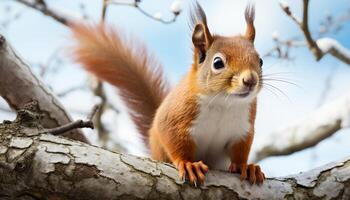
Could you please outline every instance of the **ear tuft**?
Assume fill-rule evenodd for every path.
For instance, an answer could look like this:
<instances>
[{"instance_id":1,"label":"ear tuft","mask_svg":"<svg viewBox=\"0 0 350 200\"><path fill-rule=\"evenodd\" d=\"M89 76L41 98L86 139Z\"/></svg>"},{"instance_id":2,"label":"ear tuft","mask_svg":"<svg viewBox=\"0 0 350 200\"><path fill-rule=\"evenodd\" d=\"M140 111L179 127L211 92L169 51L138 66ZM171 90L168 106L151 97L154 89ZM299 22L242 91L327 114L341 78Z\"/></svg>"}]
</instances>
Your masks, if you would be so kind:
<instances>
[{"instance_id":1,"label":"ear tuft","mask_svg":"<svg viewBox=\"0 0 350 200\"><path fill-rule=\"evenodd\" d=\"M254 42L255 36L255 29L254 25L255 13L255 7L253 3L249 3L246 8L245 13L245 18L247 26L245 36L247 39L253 42Z\"/></svg>"},{"instance_id":2,"label":"ear tuft","mask_svg":"<svg viewBox=\"0 0 350 200\"><path fill-rule=\"evenodd\" d=\"M195 1L190 12L190 25L193 31L196 25L200 23L205 25L206 27L207 25L207 20L206 15L203 9L197 1Z\"/></svg>"},{"instance_id":3,"label":"ear tuft","mask_svg":"<svg viewBox=\"0 0 350 200\"><path fill-rule=\"evenodd\" d=\"M212 42L213 39L210 33L209 29L207 25L207 21L206 16L204 11L197 1L196 1L191 11L190 15L191 23L191 27L193 31L192 34L192 41L195 48L195 53L198 53L198 58L199 63L203 62L205 58L206 52L210 46Z\"/></svg>"}]
</instances>

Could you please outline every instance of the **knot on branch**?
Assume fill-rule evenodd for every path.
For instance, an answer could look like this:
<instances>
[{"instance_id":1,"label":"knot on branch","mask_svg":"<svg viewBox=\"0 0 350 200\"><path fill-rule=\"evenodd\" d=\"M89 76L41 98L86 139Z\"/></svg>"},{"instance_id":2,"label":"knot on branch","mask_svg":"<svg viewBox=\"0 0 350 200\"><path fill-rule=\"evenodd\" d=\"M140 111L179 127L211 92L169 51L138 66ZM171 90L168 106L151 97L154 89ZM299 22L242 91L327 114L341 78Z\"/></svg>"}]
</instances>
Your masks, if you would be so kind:
<instances>
[{"instance_id":1,"label":"knot on branch","mask_svg":"<svg viewBox=\"0 0 350 200\"><path fill-rule=\"evenodd\" d=\"M42 128L40 122L43 116L38 112L38 103L37 101L33 101L26 104L20 109L17 112L17 116L15 122L18 123L23 126L27 127L31 127Z\"/></svg>"}]
</instances>

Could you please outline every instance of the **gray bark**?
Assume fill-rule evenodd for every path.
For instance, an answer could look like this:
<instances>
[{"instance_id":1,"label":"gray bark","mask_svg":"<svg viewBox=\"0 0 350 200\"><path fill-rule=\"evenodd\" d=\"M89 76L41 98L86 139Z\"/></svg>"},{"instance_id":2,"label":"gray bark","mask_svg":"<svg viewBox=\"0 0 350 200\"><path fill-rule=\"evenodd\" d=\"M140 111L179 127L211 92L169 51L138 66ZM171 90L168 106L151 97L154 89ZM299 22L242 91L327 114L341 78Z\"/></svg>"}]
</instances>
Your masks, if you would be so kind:
<instances>
[{"instance_id":1,"label":"gray bark","mask_svg":"<svg viewBox=\"0 0 350 200\"><path fill-rule=\"evenodd\" d=\"M0 199L52 199L59 200L73 199L77 200L84 199L95 200L110 199L218 199L350 199L350 157L340 162L332 163L317 169L291 176L278 178L268 178L262 186L252 186L245 182L241 182L236 175L217 171L210 171L207 175L207 179L204 185L199 187L192 186L179 180L176 169L171 165L154 161L150 159L115 153L83 143L45 133L38 123L36 115L27 111L21 111L16 121L0 124Z\"/></svg>"},{"instance_id":2,"label":"gray bark","mask_svg":"<svg viewBox=\"0 0 350 200\"><path fill-rule=\"evenodd\" d=\"M72 121L72 119L52 92L33 74L28 65L23 62L21 58L17 55L11 47L6 41L4 37L0 34L0 94L7 102L12 109L16 111L23 107L28 103L34 101L38 103L38 108L42 114L42 125L46 128L52 128L66 124ZM80 130L74 130L64 135L70 138L85 142L89 142Z\"/></svg>"}]
</instances>

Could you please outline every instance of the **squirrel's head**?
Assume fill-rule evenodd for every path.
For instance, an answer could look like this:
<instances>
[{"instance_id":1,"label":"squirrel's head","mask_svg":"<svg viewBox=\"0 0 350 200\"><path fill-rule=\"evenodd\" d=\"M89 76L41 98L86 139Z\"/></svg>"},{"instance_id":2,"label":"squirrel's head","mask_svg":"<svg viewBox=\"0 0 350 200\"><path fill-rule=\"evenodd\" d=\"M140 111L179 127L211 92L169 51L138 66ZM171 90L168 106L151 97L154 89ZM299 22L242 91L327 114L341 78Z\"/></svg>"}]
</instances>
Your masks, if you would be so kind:
<instances>
[{"instance_id":1,"label":"squirrel's head","mask_svg":"<svg viewBox=\"0 0 350 200\"><path fill-rule=\"evenodd\" d=\"M239 99L251 100L255 98L262 86L262 61L254 47L255 32L254 23L254 6L248 5L245 11L245 16L247 27L244 35L233 36L227 37L211 34L207 25L205 13L197 2L194 10L191 15L193 27L192 40L194 47L194 62L192 68L197 77L197 85L202 95L215 95L219 93Z\"/></svg>"}]
</instances>

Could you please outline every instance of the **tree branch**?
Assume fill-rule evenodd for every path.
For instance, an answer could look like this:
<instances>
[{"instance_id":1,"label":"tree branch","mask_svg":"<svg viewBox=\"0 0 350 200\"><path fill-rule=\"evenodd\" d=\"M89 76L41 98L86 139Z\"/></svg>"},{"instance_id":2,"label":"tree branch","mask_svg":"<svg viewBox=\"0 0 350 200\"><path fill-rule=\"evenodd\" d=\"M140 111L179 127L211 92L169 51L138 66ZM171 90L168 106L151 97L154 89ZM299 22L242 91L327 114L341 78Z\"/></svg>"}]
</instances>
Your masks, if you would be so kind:
<instances>
[{"instance_id":1,"label":"tree branch","mask_svg":"<svg viewBox=\"0 0 350 200\"><path fill-rule=\"evenodd\" d=\"M140 4L141 0L135 0L131 2L126 2L118 0L105 0L106 4L111 5L129 6L132 7L136 8L138 11L146 17L156 21L160 22L164 24L170 24L175 22L178 16L181 12L181 8L180 1L176 0L175 0L170 8L171 12L173 13L173 17L172 18L167 20L163 19L162 18L161 13L157 13L154 15L153 15L142 8L141 8L139 4Z\"/></svg>"},{"instance_id":2,"label":"tree branch","mask_svg":"<svg viewBox=\"0 0 350 200\"><path fill-rule=\"evenodd\" d=\"M61 134L66 132L69 131L80 128L89 128L94 129L92 121L88 121L78 120L75 121L70 123L59 127L48 129L45 130L45 132L50 133L54 135L61 135Z\"/></svg>"},{"instance_id":3,"label":"tree branch","mask_svg":"<svg viewBox=\"0 0 350 200\"><path fill-rule=\"evenodd\" d=\"M261 160L267 157L274 156L288 155L301 150L314 146L326 138L330 137L339 130L350 126L350 95L348 94L333 102L325 105L315 111L308 117L295 125L276 132L271 135L269 140L264 140L264 144L257 144L258 146L257 150L253 152L252 159L256 162Z\"/></svg>"},{"instance_id":4,"label":"tree branch","mask_svg":"<svg viewBox=\"0 0 350 200\"><path fill-rule=\"evenodd\" d=\"M78 200L83 199L97 200L104 199L230 199L315 199L323 198L328 199L350 199L350 158L303 173L281 178L268 178L262 186L251 186L247 181L241 182L237 175L225 172L211 171L207 174L207 179L204 185L199 187L194 187L179 180L177 172L172 165L156 162L150 159L115 153L96 147L44 133L37 129L23 126L14 122L9 122L0 125L0 158L0 185L0 198L5 199L22 199L26 196L30 196L35 199L59 199L63 200L74 199Z\"/></svg>"},{"instance_id":5,"label":"tree branch","mask_svg":"<svg viewBox=\"0 0 350 200\"><path fill-rule=\"evenodd\" d=\"M29 66L24 63L13 50L0 33L0 94L6 101L12 109L17 111L30 102L35 101L38 103L38 109L43 112L42 120L44 128L52 128L66 124L72 121L72 119L55 96L51 92L32 72ZM74 130L64 134L64 136L84 142L88 142L88 141L80 130Z\"/></svg>"},{"instance_id":6,"label":"tree branch","mask_svg":"<svg viewBox=\"0 0 350 200\"><path fill-rule=\"evenodd\" d=\"M308 22L309 20L309 0L303 0L303 14L302 21L298 20L297 17L294 16L289 7L288 4L284 3L280 3L280 6L285 13L298 25L304 36L309 49L313 54L316 59L316 61L318 61L324 57L324 55L328 54L329 53L336 58L345 63L350 65L350 57L349 50L342 46L337 42L333 40L334 48L332 48L332 51L325 51L324 48L320 48L319 44L319 40L323 41L326 38L321 38L316 42L312 37L312 35L310 31Z\"/></svg>"},{"instance_id":7,"label":"tree branch","mask_svg":"<svg viewBox=\"0 0 350 200\"><path fill-rule=\"evenodd\" d=\"M316 43L313 39L310 32L308 22L309 0L303 0L303 19L301 24L300 27L304 35L307 42L309 48L314 55L317 61L321 59L323 57L323 53L319 48Z\"/></svg>"},{"instance_id":8,"label":"tree branch","mask_svg":"<svg viewBox=\"0 0 350 200\"><path fill-rule=\"evenodd\" d=\"M43 1L24 0L15 0L20 3L36 10L37 10L43 14L48 16L65 25L67 25L72 22L77 20L75 19L73 19L66 16L54 9L48 7L46 3L42 0Z\"/></svg>"},{"instance_id":9,"label":"tree branch","mask_svg":"<svg viewBox=\"0 0 350 200\"><path fill-rule=\"evenodd\" d=\"M345 63L346 63L350 64L350 50L341 45L339 42L334 39L330 38L321 38L316 41L316 42L319 48L326 54L328 53L332 55Z\"/></svg>"}]
</instances>

